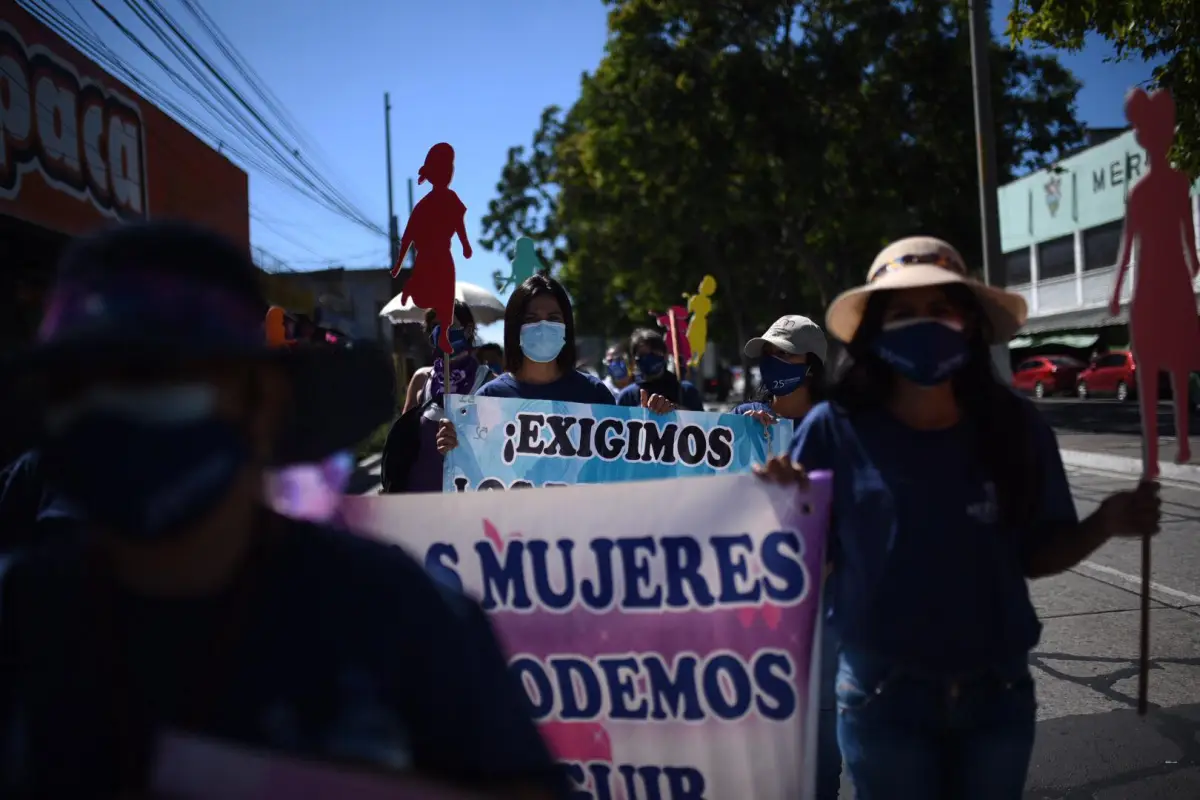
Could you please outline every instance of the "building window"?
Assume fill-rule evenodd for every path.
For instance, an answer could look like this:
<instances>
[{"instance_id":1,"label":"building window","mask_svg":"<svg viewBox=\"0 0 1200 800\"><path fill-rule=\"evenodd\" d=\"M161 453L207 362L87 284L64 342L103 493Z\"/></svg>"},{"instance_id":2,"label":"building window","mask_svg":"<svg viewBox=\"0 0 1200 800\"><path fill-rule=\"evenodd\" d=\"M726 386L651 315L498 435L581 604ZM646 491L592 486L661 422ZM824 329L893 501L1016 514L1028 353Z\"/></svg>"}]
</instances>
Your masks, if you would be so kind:
<instances>
[{"instance_id":1,"label":"building window","mask_svg":"<svg viewBox=\"0 0 1200 800\"><path fill-rule=\"evenodd\" d=\"M1028 247L1004 254L1005 285L1012 286L1030 282L1031 278L1030 269L1030 251Z\"/></svg>"},{"instance_id":2,"label":"building window","mask_svg":"<svg viewBox=\"0 0 1200 800\"><path fill-rule=\"evenodd\" d=\"M1038 273L1039 281L1049 279L1065 277L1074 274L1075 268L1074 236L1065 236L1042 243L1038 245Z\"/></svg>"},{"instance_id":3,"label":"building window","mask_svg":"<svg viewBox=\"0 0 1200 800\"><path fill-rule=\"evenodd\" d=\"M1121 237L1123 229L1123 221L1119 220L1085 230L1083 234L1084 256L1084 270L1092 270L1115 266L1117 262Z\"/></svg>"}]
</instances>

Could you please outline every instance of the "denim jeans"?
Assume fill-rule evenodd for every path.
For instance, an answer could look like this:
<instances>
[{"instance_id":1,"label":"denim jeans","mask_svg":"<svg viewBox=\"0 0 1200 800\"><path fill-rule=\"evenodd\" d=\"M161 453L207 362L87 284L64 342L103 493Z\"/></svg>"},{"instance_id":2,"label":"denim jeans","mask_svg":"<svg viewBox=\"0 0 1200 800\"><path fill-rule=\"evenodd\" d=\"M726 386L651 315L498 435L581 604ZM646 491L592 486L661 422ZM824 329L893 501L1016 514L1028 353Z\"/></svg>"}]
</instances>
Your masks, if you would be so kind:
<instances>
[{"instance_id":1,"label":"denim jeans","mask_svg":"<svg viewBox=\"0 0 1200 800\"><path fill-rule=\"evenodd\" d=\"M842 755L838 743L838 712L836 708L823 708L819 709L816 778L816 800L838 800L841 785Z\"/></svg>"},{"instance_id":2,"label":"denim jeans","mask_svg":"<svg viewBox=\"0 0 1200 800\"><path fill-rule=\"evenodd\" d=\"M838 800L842 769L842 755L838 743L838 715L835 688L839 667L838 653L840 644L832 623L826 620L822 626L822 650L820 682L820 707L818 721L818 733L816 775L816 800Z\"/></svg>"},{"instance_id":3,"label":"denim jeans","mask_svg":"<svg viewBox=\"0 0 1200 800\"><path fill-rule=\"evenodd\" d=\"M1025 664L954 677L921 674L868 659L849 657L843 652L837 677L838 739L857 800L1021 800L1033 745L1036 716L1036 704L1033 681Z\"/></svg>"}]
</instances>

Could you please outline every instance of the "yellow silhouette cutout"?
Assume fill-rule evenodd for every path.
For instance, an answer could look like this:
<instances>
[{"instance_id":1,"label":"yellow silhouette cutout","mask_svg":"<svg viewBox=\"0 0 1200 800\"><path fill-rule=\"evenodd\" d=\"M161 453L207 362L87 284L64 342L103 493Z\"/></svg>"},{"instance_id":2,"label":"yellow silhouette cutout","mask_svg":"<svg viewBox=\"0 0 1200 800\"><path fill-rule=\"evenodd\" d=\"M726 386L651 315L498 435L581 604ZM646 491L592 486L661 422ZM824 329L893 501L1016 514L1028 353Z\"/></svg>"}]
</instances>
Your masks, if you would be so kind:
<instances>
[{"instance_id":1,"label":"yellow silhouette cutout","mask_svg":"<svg viewBox=\"0 0 1200 800\"><path fill-rule=\"evenodd\" d=\"M717 281L710 275L705 275L701 281L696 295L686 296L688 301L687 308L691 316L687 331L687 338L692 355L688 363L692 367L698 367L705 350L707 341L707 318L712 308L711 298L717 287Z\"/></svg>"}]
</instances>

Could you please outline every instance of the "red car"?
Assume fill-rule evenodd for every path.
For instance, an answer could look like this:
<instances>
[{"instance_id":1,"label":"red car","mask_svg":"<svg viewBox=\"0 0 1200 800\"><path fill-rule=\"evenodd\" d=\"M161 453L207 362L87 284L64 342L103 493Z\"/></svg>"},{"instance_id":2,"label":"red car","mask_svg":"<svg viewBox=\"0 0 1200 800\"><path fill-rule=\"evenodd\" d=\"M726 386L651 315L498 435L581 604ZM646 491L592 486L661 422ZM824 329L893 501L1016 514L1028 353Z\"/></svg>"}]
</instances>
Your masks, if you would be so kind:
<instances>
[{"instance_id":1,"label":"red car","mask_svg":"<svg viewBox=\"0 0 1200 800\"><path fill-rule=\"evenodd\" d=\"M1130 351L1113 351L1099 356L1079 375L1076 386L1076 394L1081 400L1093 396L1111 396L1122 402L1136 394L1136 366L1133 355Z\"/></svg>"},{"instance_id":2,"label":"red car","mask_svg":"<svg viewBox=\"0 0 1200 800\"><path fill-rule=\"evenodd\" d=\"M1016 389L1032 393L1037 398L1059 394L1067 394L1076 390L1076 378L1085 368L1084 364L1074 359L1064 356L1036 356L1025 360L1016 367L1013 374L1013 385Z\"/></svg>"}]
</instances>

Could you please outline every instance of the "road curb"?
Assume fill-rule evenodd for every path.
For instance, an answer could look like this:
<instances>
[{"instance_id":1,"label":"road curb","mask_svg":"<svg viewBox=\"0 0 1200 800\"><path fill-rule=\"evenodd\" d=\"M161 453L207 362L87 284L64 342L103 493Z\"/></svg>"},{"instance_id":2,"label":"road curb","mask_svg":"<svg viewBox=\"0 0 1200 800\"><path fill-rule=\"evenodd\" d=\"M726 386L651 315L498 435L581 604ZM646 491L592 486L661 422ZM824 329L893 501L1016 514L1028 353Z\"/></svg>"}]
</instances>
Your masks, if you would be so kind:
<instances>
[{"instance_id":1,"label":"road curb","mask_svg":"<svg viewBox=\"0 0 1200 800\"><path fill-rule=\"evenodd\" d=\"M1093 469L1137 477L1142 475L1142 460L1133 458L1086 451L1062 449L1060 453L1065 466ZM1200 466L1189 464L1182 465L1166 462L1160 462L1160 478L1200 485Z\"/></svg>"}]
</instances>

